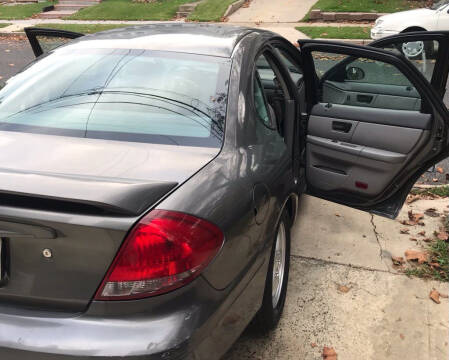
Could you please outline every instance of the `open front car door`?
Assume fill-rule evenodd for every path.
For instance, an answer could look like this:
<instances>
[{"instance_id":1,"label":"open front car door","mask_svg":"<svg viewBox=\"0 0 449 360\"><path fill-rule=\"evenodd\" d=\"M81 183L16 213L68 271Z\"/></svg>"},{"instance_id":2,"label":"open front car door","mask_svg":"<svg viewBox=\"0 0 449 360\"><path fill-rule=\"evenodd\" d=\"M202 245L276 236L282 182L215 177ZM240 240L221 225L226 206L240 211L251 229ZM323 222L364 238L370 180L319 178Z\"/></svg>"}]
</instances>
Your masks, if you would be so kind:
<instances>
[{"instance_id":1,"label":"open front car door","mask_svg":"<svg viewBox=\"0 0 449 360\"><path fill-rule=\"evenodd\" d=\"M381 49L321 41L301 41L300 46L307 89L307 110L305 166L306 170L307 192L312 195L349 206L392 218L396 217L413 185L425 170L449 155L448 133L449 123L449 114L442 100L442 94L430 82L432 78L447 78L447 69L434 68L430 78L414 64L401 54Z\"/></svg>"},{"instance_id":2,"label":"open front car door","mask_svg":"<svg viewBox=\"0 0 449 360\"><path fill-rule=\"evenodd\" d=\"M74 32L54 29L36 28L29 27L24 29L33 51L36 57L48 52L64 44L73 39L84 36L83 34Z\"/></svg>"}]
</instances>

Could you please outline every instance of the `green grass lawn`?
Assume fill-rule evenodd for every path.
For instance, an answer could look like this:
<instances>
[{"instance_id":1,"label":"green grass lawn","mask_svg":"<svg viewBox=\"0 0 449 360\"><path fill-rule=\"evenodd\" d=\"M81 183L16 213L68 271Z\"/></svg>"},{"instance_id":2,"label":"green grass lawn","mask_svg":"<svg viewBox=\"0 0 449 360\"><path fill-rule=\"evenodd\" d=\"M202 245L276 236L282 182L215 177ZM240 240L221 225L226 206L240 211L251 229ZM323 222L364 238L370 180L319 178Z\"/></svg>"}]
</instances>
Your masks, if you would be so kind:
<instances>
[{"instance_id":1,"label":"green grass lawn","mask_svg":"<svg viewBox=\"0 0 449 360\"><path fill-rule=\"evenodd\" d=\"M319 0L313 7L313 9L319 9L323 11L340 12L375 12L388 13L411 9L411 8L422 7L426 5L421 1L395 0Z\"/></svg>"},{"instance_id":2,"label":"green grass lawn","mask_svg":"<svg viewBox=\"0 0 449 360\"><path fill-rule=\"evenodd\" d=\"M370 27L350 27L346 26L342 27L334 27L330 26L324 27L316 27L310 26L308 27L296 27L296 29L313 39L317 38L332 39L370 39Z\"/></svg>"},{"instance_id":3,"label":"green grass lawn","mask_svg":"<svg viewBox=\"0 0 449 360\"><path fill-rule=\"evenodd\" d=\"M194 21L220 21L229 5L235 2L237 0L205 0L197 6L194 12L190 15L188 19Z\"/></svg>"},{"instance_id":4,"label":"green grass lawn","mask_svg":"<svg viewBox=\"0 0 449 360\"><path fill-rule=\"evenodd\" d=\"M42 23L35 26L36 27L46 28L57 29L87 34L118 28L125 27L130 25L103 24L66 24L46 23Z\"/></svg>"},{"instance_id":5,"label":"green grass lawn","mask_svg":"<svg viewBox=\"0 0 449 360\"><path fill-rule=\"evenodd\" d=\"M35 14L40 13L44 7L54 4L51 2L45 2L43 3L28 4L20 5L8 6L4 5L0 5L0 19L6 19L10 20L15 19L23 19L28 18Z\"/></svg>"},{"instance_id":6,"label":"green grass lawn","mask_svg":"<svg viewBox=\"0 0 449 360\"><path fill-rule=\"evenodd\" d=\"M136 3L129 0L103 0L100 4L82 9L67 19L86 20L171 20L175 15L179 5L193 1L191 0L159 0L153 3Z\"/></svg>"}]
</instances>

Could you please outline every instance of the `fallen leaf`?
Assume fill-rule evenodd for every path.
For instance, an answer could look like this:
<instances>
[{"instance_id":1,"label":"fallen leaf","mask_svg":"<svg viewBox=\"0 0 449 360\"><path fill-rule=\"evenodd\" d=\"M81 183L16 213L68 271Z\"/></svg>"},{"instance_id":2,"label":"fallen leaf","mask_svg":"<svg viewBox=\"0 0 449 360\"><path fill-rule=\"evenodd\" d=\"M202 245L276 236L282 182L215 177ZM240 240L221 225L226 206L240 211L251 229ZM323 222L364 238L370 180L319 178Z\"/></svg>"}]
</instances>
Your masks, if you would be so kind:
<instances>
[{"instance_id":1,"label":"fallen leaf","mask_svg":"<svg viewBox=\"0 0 449 360\"><path fill-rule=\"evenodd\" d=\"M338 285L337 288L338 291L342 293L347 293L352 289L344 285Z\"/></svg>"},{"instance_id":2,"label":"fallen leaf","mask_svg":"<svg viewBox=\"0 0 449 360\"><path fill-rule=\"evenodd\" d=\"M437 182L440 180L437 178L433 178L432 180L433 182Z\"/></svg>"},{"instance_id":3,"label":"fallen leaf","mask_svg":"<svg viewBox=\"0 0 449 360\"><path fill-rule=\"evenodd\" d=\"M432 239L430 238L426 238L422 240L427 243L428 243L432 241Z\"/></svg>"},{"instance_id":4,"label":"fallen leaf","mask_svg":"<svg viewBox=\"0 0 449 360\"><path fill-rule=\"evenodd\" d=\"M424 231L421 231L417 234L420 236L425 236L426 232L427 231L422 230Z\"/></svg>"},{"instance_id":5,"label":"fallen leaf","mask_svg":"<svg viewBox=\"0 0 449 360\"><path fill-rule=\"evenodd\" d=\"M333 348L325 347L323 349L323 355L322 353L323 359L330 360L337 360L337 354Z\"/></svg>"},{"instance_id":6,"label":"fallen leaf","mask_svg":"<svg viewBox=\"0 0 449 360\"><path fill-rule=\"evenodd\" d=\"M413 237L412 238L411 236L410 241L418 241L418 239Z\"/></svg>"},{"instance_id":7,"label":"fallen leaf","mask_svg":"<svg viewBox=\"0 0 449 360\"><path fill-rule=\"evenodd\" d=\"M426 210L425 211L425 215L432 217L438 217L440 215L435 208L430 208Z\"/></svg>"},{"instance_id":8,"label":"fallen leaf","mask_svg":"<svg viewBox=\"0 0 449 360\"><path fill-rule=\"evenodd\" d=\"M424 218L424 214L418 213L414 214L412 210L409 210L408 213L409 220L413 221L414 222L420 222L418 221Z\"/></svg>"},{"instance_id":9,"label":"fallen leaf","mask_svg":"<svg viewBox=\"0 0 449 360\"><path fill-rule=\"evenodd\" d=\"M414 250L408 250L406 251L405 252L405 257L407 261L410 261L417 260L419 264L424 264L422 263L428 262L428 253L426 252Z\"/></svg>"},{"instance_id":10,"label":"fallen leaf","mask_svg":"<svg viewBox=\"0 0 449 360\"><path fill-rule=\"evenodd\" d=\"M402 334L399 335L402 340L406 339L404 338L406 337Z\"/></svg>"},{"instance_id":11,"label":"fallen leaf","mask_svg":"<svg viewBox=\"0 0 449 360\"><path fill-rule=\"evenodd\" d=\"M392 261L394 265L398 265L399 266L403 264L405 262L403 257L392 256Z\"/></svg>"},{"instance_id":12,"label":"fallen leaf","mask_svg":"<svg viewBox=\"0 0 449 360\"><path fill-rule=\"evenodd\" d=\"M437 167L436 170L438 173L443 174L444 172L443 168L441 167Z\"/></svg>"},{"instance_id":13,"label":"fallen leaf","mask_svg":"<svg viewBox=\"0 0 449 360\"><path fill-rule=\"evenodd\" d=\"M433 262L433 263L428 264L433 268L437 269L441 268L441 265L438 263Z\"/></svg>"},{"instance_id":14,"label":"fallen leaf","mask_svg":"<svg viewBox=\"0 0 449 360\"><path fill-rule=\"evenodd\" d=\"M407 198L407 204L410 204L420 199L420 195L409 195Z\"/></svg>"},{"instance_id":15,"label":"fallen leaf","mask_svg":"<svg viewBox=\"0 0 449 360\"><path fill-rule=\"evenodd\" d=\"M429 297L429 298L435 302L436 304L440 304L441 303L440 300L440 293L434 289L430 292Z\"/></svg>"},{"instance_id":16,"label":"fallen leaf","mask_svg":"<svg viewBox=\"0 0 449 360\"><path fill-rule=\"evenodd\" d=\"M334 215L337 217L341 217L341 215L337 213Z\"/></svg>"},{"instance_id":17,"label":"fallen leaf","mask_svg":"<svg viewBox=\"0 0 449 360\"><path fill-rule=\"evenodd\" d=\"M400 233L403 234L409 234L409 229L403 228L404 229L400 229Z\"/></svg>"},{"instance_id":18,"label":"fallen leaf","mask_svg":"<svg viewBox=\"0 0 449 360\"><path fill-rule=\"evenodd\" d=\"M443 230L442 230L437 234L437 238L440 240L444 241L448 241L449 239L449 233L447 231Z\"/></svg>"},{"instance_id":19,"label":"fallen leaf","mask_svg":"<svg viewBox=\"0 0 449 360\"><path fill-rule=\"evenodd\" d=\"M317 344L315 343L311 343L311 347L314 348L318 347L317 346Z\"/></svg>"}]
</instances>

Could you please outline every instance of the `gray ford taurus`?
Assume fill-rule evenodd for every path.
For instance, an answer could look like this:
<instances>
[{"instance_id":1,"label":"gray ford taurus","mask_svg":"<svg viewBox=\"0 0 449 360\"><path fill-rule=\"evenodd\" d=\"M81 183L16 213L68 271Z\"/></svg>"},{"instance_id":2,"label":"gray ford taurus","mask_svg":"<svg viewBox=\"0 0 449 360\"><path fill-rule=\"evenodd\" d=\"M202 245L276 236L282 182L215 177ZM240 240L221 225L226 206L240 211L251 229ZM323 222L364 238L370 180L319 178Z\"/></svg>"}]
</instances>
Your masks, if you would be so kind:
<instances>
[{"instance_id":1,"label":"gray ford taurus","mask_svg":"<svg viewBox=\"0 0 449 360\"><path fill-rule=\"evenodd\" d=\"M448 136L449 114L442 101L448 74L449 35L445 33L406 33L365 47L332 42L302 41L299 49L276 34L256 29L190 24L165 24L114 30L89 36L57 30L30 28L26 31L37 59L5 85L0 92L0 227L1 249L0 312L0 360L148 359L220 359L250 322L262 333L276 328L286 299L289 269L290 229L295 219L300 193L308 194L394 219L416 179L428 168L449 154ZM422 46L421 58L406 59L400 49L411 44Z\"/></svg>"}]
</instances>

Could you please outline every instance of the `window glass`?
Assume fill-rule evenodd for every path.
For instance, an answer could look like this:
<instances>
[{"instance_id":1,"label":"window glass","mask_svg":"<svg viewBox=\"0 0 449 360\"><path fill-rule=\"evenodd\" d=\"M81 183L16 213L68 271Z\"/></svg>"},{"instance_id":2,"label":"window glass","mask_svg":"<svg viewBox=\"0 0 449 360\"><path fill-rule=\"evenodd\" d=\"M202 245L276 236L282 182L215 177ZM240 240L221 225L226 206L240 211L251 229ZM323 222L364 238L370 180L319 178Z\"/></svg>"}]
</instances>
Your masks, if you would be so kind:
<instances>
[{"instance_id":1,"label":"window glass","mask_svg":"<svg viewBox=\"0 0 449 360\"><path fill-rule=\"evenodd\" d=\"M254 102L257 114L261 121L268 127L270 127L270 121L268 113L268 108L264 97L263 90L261 83L258 76L254 76Z\"/></svg>"},{"instance_id":2,"label":"window glass","mask_svg":"<svg viewBox=\"0 0 449 360\"><path fill-rule=\"evenodd\" d=\"M424 75L429 82L432 80L436 62L439 55L440 46L438 41L427 40L429 41L403 42L398 42L384 47L384 50L392 51L393 53L403 55Z\"/></svg>"},{"instance_id":3,"label":"window glass","mask_svg":"<svg viewBox=\"0 0 449 360\"><path fill-rule=\"evenodd\" d=\"M43 133L131 141L201 146L220 146L222 141L227 99L227 87L230 67L229 60L215 57L143 50L113 49L74 49L67 47L57 50L33 64L9 81L0 92L0 130Z\"/></svg>"},{"instance_id":4,"label":"window glass","mask_svg":"<svg viewBox=\"0 0 449 360\"><path fill-rule=\"evenodd\" d=\"M321 79L319 93L321 101L326 103L364 107L382 108L396 110L408 110L419 111L421 107L421 97L413 85L403 73L393 65L380 61L364 58L356 58L344 55L318 52L313 52L313 57L318 77Z\"/></svg>"}]
</instances>

